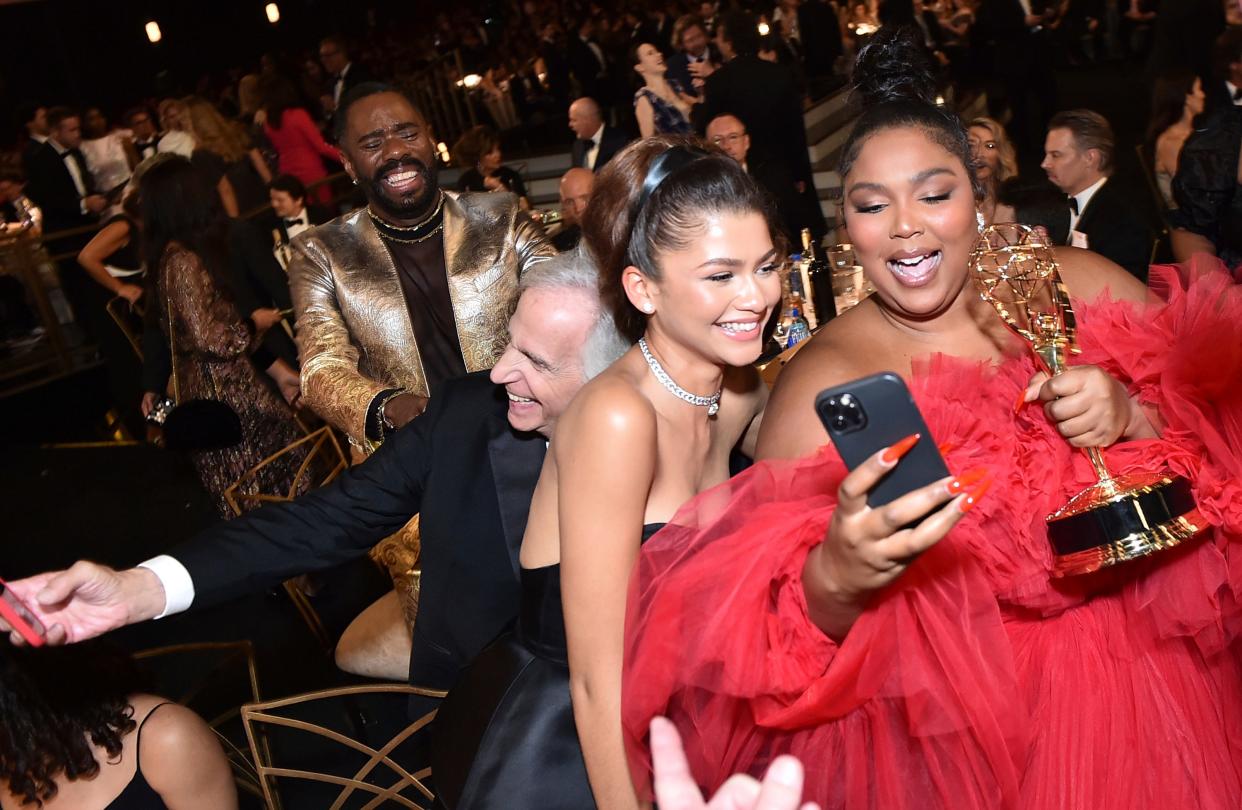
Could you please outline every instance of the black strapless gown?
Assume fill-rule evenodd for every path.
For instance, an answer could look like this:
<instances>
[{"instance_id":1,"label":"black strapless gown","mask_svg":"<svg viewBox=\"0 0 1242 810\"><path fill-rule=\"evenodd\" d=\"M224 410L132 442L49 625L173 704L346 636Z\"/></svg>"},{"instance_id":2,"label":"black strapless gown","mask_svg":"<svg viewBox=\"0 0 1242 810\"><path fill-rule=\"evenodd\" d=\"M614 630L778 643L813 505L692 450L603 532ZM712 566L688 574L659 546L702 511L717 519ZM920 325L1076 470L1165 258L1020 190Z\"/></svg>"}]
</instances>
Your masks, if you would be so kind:
<instances>
[{"instance_id":1,"label":"black strapless gown","mask_svg":"<svg viewBox=\"0 0 1242 810\"><path fill-rule=\"evenodd\" d=\"M439 803L452 810L590 810L595 807L574 722L571 697L558 565L521 570L521 605L517 629L499 638L474 660L439 708L432 733L432 769ZM644 542L665 524L649 524L643 527Z\"/></svg>"}]
</instances>

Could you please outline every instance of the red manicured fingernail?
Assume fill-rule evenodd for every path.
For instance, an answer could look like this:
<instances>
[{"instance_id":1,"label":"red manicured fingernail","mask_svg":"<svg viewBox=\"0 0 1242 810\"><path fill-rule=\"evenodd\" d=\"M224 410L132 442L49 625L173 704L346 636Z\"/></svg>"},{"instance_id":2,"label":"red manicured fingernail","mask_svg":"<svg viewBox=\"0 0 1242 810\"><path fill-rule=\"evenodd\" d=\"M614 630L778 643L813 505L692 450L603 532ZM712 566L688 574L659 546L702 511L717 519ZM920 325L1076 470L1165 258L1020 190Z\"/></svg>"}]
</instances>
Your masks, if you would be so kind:
<instances>
[{"instance_id":1,"label":"red manicured fingernail","mask_svg":"<svg viewBox=\"0 0 1242 810\"><path fill-rule=\"evenodd\" d=\"M976 487L961 503L959 508L962 513L968 512L973 509L992 485L993 479L989 477Z\"/></svg>"},{"instance_id":2,"label":"red manicured fingernail","mask_svg":"<svg viewBox=\"0 0 1242 810\"><path fill-rule=\"evenodd\" d=\"M914 447L920 439L920 434L915 433L902 439L888 447L881 455L881 462L886 465L893 465Z\"/></svg>"},{"instance_id":3,"label":"red manicured fingernail","mask_svg":"<svg viewBox=\"0 0 1242 810\"><path fill-rule=\"evenodd\" d=\"M1022 389L1013 407L1013 411L1015 415L1020 412L1026 403L1025 394L1026 396L1026 389Z\"/></svg>"},{"instance_id":4,"label":"red manicured fingernail","mask_svg":"<svg viewBox=\"0 0 1242 810\"><path fill-rule=\"evenodd\" d=\"M948 484L948 489L951 494L956 495L968 490L990 475L990 471L984 467L978 467L952 479Z\"/></svg>"},{"instance_id":5,"label":"red manicured fingernail","mask_svg":"<svg viewBox=\"0 0 1242 810\"><path fill-rule=\"evenodd\" d=\"M941 442L937 447L942 456L947 454L953 450L957 446L952 442Z\"/></svg>"}]
</instances>

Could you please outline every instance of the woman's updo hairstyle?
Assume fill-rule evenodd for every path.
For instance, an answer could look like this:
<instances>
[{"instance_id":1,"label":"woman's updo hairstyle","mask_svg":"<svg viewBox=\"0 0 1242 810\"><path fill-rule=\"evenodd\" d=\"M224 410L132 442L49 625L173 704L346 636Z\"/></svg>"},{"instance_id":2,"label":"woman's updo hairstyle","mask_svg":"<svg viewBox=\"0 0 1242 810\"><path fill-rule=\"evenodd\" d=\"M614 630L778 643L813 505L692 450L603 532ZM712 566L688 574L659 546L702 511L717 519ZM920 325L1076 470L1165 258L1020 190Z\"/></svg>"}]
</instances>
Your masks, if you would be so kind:
<instances>
[{"instance_id":1,"label":"woman's updo hairstyle","mask_svg":"<svg viewBox=\"0 0 1242 810\"><path fill-rule=\"evenodd\" d=\"M961 160L966 169L976 198L982 199L984 191L977 177L965 125L954 112L936 103L937 85L930 55L912 27L882 27L858 55L852 79L854 96L860 101L863 112L843 147L839 168L841 177L848 175L867 140L876 133L893 128L914 127L921 129L936 143Z\"/></svg>"},{"instance_id":2,"label":"woman's updo hairstyle","mask_svg":"<svg viewBox=\"0 0 1242 810\"><path fill-rule=\"evenodd\" d=\"M697 138L674 135L657 135L634 142L613 157L598 175L582 224L583 240L599 267L602 301L611 309L622 335L635 342L645 331L647 318L630 303L621 282L623 271L631 265L653 280L660 280L659 257L666 252L683 250L704 233L708 216L726 213L763 215L774 245L783 252L784 240L774 226L775 219L768 197L737 162Z\"/></svg>"}]
</instances>

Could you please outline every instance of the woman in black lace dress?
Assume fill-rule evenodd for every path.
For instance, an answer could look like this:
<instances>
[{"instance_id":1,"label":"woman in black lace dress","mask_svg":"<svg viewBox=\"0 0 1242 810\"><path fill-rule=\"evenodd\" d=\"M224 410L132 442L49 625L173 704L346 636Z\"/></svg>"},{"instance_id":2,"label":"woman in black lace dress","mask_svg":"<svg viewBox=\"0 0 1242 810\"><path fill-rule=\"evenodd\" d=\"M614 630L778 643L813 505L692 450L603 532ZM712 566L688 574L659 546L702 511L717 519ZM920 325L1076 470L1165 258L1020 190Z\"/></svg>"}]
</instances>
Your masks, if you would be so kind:
<instances>
[{"instance_id":1,"label":"woman in black lace dress","mask_svg":"<svg viewBox=\"0 0 1242 810\"><path fill-rule=\"evenodd\" d=\"M214 496L220 514L227 519L235 514L223 495L226 489L255 465L303 435L288 404L259 376L262 368L277 382L287 401L297 399L297 374L259 345L262 334L280 320L279 310L261 309L244 318L235 305L224 275L228 260L224 219L215 197L191 162L177 157L149 170L140 186L145 254L148 268L147 312L169 339L180 401L211 398L226 403L239 415L243 441L225 449L194 452L190 455L205 488ZM261 474L240 490L240 494L289 492L304 452L293 452L264 468Z\"/></svg>"}]
</instances>

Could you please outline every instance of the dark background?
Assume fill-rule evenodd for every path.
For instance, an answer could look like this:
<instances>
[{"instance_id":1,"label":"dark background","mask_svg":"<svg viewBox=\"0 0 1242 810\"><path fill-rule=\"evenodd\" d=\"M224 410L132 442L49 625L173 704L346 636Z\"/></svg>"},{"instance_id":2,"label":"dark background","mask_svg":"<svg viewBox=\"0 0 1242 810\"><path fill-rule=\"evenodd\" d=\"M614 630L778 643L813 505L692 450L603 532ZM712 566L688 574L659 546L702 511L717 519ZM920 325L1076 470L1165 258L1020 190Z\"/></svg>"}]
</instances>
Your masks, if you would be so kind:
<instances>
[{"instance_id":1,"label":"dark background","mask_svg":"<svg viewBox=\"0 0 1242 810\"><path fill-rule=\"evenodd\" d=\"M375 1L277 0L281 18L275 26L267 22L264 9L267 0L41 0L12 3L0 2L0 145L12 143L21 129L16 109L31 102L43 105L100 105L115 118L126 107L143 98L193 91L201 76L239 67L254 71L260 54L269 51L317 53L318 38L335 31L357 40L376 28L383 29L409 22L422 3ZM164 36L159 44L148 42L143 25L154 18Z\"/></svg>"}]
</instances>

